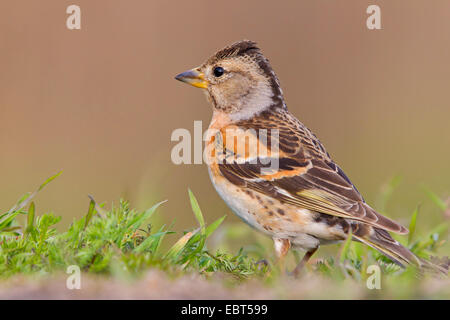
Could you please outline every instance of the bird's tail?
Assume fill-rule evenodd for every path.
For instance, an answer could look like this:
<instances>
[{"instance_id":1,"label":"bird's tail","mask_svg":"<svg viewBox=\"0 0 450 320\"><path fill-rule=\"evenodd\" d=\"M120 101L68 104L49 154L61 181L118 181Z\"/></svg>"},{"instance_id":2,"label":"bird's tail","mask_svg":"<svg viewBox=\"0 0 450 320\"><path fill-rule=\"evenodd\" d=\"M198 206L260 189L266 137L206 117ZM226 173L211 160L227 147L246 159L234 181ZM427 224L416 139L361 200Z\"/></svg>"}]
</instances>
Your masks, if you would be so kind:
<instances>
[{"instance_id":1,"label":"bird's tail","mask_svg":"<svg viewBox=\"0 0 450 320\"><path fill-rule=\"evenodd\" d=\"M400 266L404 267L412 265L418 268L422 271L426 271L443 275L448 275L450 260L447 258L442 261L436 260L432 262L418 257L408 249L392 238L390 234L385 230L372 227L370 232L364 235L356 233L352 236L357 240L364 243L377 250Z\"/></svg>"}]
</instances>

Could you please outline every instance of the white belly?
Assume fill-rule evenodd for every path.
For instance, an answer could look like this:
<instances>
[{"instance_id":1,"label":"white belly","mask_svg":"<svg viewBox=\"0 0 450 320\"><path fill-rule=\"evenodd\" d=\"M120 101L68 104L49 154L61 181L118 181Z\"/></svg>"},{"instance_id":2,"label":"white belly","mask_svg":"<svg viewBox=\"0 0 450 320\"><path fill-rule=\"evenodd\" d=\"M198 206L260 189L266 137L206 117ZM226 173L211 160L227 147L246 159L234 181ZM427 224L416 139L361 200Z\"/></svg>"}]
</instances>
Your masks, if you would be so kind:
<instances>
[{"instance_id":1,"label":"white belly","mask_svg":"<svg viewBox=\"0 0 450 320\"><path fill-rule=\"evenodd\" d=\"M268 220L265 214L254 214L263 208L257 202L249 198L241 191L236 191L240 188L223 179L217 182L209 170L210 177L215 188L218 193L234 213L250 226L273 238L278 238L289 239L293 247L301 248L307 250L316 248L321 244L333 243L335 239L330 239L330 232L329 227L325 224L312 222L312 213L307 210L293 206L285 216L281 217L274 215ZM269 230L264 227L265 223L273 226L273 230ZM259 194L261 198L267 197ZM287 220L287 215L292 219Z\"/></svg>"},{"instance_id":2,"label":"white belly","mask_svg":"<svg viewBox=\"0 0 450 320\"><path fill-rule=\"evenodd\" d=\"M250 208L239 198L230 190L236 187L230 183L225 184L223 183L217 183L211 173L211 171L208 167L209 176L216 190L219 195L236 215L240 218L246 223L252 227L264 233L269 234L269 232L263 228L256 220L255 216L250 213Z\"/></svg>"}]
</instances>

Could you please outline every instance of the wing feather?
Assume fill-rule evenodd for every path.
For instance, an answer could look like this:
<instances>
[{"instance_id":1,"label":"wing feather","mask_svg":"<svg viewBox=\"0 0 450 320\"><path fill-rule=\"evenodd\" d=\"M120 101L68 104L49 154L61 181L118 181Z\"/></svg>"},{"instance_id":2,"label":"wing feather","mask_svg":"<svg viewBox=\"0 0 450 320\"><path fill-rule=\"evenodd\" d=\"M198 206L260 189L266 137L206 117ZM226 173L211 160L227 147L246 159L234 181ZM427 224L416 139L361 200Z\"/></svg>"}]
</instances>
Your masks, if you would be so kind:
<instances>
[{"instance_id":1,"label":"wing feather","mask_svg":"<svg viewBox=\"0 0 450 320\"><path fill-rule=\"evenodd\" d=\"M345 218L366 223L379 228L403 234L408 233L407 229L394 221L378 213L367 204L356 188L345 174L331 159L325 149L316 137L297 120L287 119L283 121L278 121L272 118L258 120L257 125L246 122L238 124L245 129L251 127L256 130L260 127L265 129L276 128L281 128L279 141L280 155L278 159L279 168L276 174L272 172L263 172L262 169L267 169L271 164L270 159L258 159L257 163L241 162L220 163L219 169L223 176L232 183L252 189L280 200L284 202L317 212Z\"/></svg>"}]
</instances>

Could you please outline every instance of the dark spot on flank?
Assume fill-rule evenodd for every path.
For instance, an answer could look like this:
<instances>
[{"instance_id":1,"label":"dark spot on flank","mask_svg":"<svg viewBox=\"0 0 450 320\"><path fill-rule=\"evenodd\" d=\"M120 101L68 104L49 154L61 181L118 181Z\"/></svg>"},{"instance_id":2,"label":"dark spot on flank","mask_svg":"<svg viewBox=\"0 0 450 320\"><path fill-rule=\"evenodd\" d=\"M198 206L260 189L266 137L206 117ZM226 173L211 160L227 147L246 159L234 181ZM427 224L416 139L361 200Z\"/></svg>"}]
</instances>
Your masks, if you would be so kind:
<instances>
[{"instance_id":1,"label":"dark spot on flank","mask_svg":"<svg viewBox=\"0 0 450 320\"><path fill-rule=\"evenodd\" d=\"M319 213L314 217L314 221L318 223L325 223L326 225L331 227L334 226L339 223L343 226L342 224L346 221L342 218L334 216L327 214Z\"/></svg>"},{"instance_id":2,"label":"dark spot on flank","mask_svg":"<svg viewBox=\"0 0 450 320\"><path fill-rule=\"evenodd\" d=\"M277 212L281 215L284 215L285 213L283 209L279 208L278 210L277 208Z\"/></svg>"},{"instance_id":3,"label":"dark spot on flank","mask_svg":"<svg viewBox=\"0 0 450 320\"><path fill-rule=\"evenodd\" d=\"M274 213L272 211L268 211L268 215L271 216L273 216Z\"/></svg>"},{"instance_id":4,"label":"dark spot on flank","mask_svg":"<svg viewBox=\"0 0 450 320\"><path fill-rule=\"evenodd\" d=\"M249 195L253 200L254 198L254 197L253 193L248 190L245 191L247 195Z\"/></svg>"}]
</instances>

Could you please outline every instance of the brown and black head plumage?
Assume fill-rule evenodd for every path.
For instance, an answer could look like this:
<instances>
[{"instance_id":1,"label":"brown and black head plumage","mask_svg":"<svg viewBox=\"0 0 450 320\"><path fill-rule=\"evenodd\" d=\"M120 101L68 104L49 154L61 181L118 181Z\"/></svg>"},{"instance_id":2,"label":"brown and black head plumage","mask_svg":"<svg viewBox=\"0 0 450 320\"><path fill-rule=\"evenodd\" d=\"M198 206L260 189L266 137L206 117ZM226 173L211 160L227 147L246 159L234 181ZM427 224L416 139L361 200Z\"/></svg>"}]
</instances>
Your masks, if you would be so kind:
<instances>
[{"instance_id":1,"label":"brown and black head plumage","mask_svg":"<svg viewBox=\"0 0 450 320\"><path fill-rule=\"evenodd\" d=\"M255 62L259 68L259 72L263 73L269 80L273 93L274 99L282 99L282 90L279 81L268 60L262 53L256 42L248 40L242 40L224 48L218 52L206 61L205 65L220 65L221 61L229 59L239 59L250 62Z\"/></svg>"},{"instance_id":2,"label":"brown and black head plumage","mask_svg":"<svg viewBox=\"0 0 450 320\"><path fill-rule=\"evenodd\" d=\"M267 109L285 108L282 90L281 90L278 79L268 62L254 41L244 40L235 43L220 50L199 67L188 72L196 74L196 76L191 75L186 78L185 73L176 77L179 80L192 83L190 80L194 77L202 79L202 88L206 89L207 96L216 110L227 113L236 119L247 119Z\"/></svg>"},{"instance_id":3,"label":"brown and black head plumage","mask_svg":"<svg viewBox=\"0 0 450 320\"><path fill-rule=\"evenodd\" d=\"M235 118L247 118L268 108L279 108L285 107L282 91L277 77L271 67L269 62L264 56L255 42L247 40L243 40L226 47L218 52L207 60L201 67L210 83L208 90L208 94L216 108L223 111L235 114ZM218 77L214 71L219 67L224 73ZM257 106L256 110L252 108Z\"/></svg>"}]
</instances>

